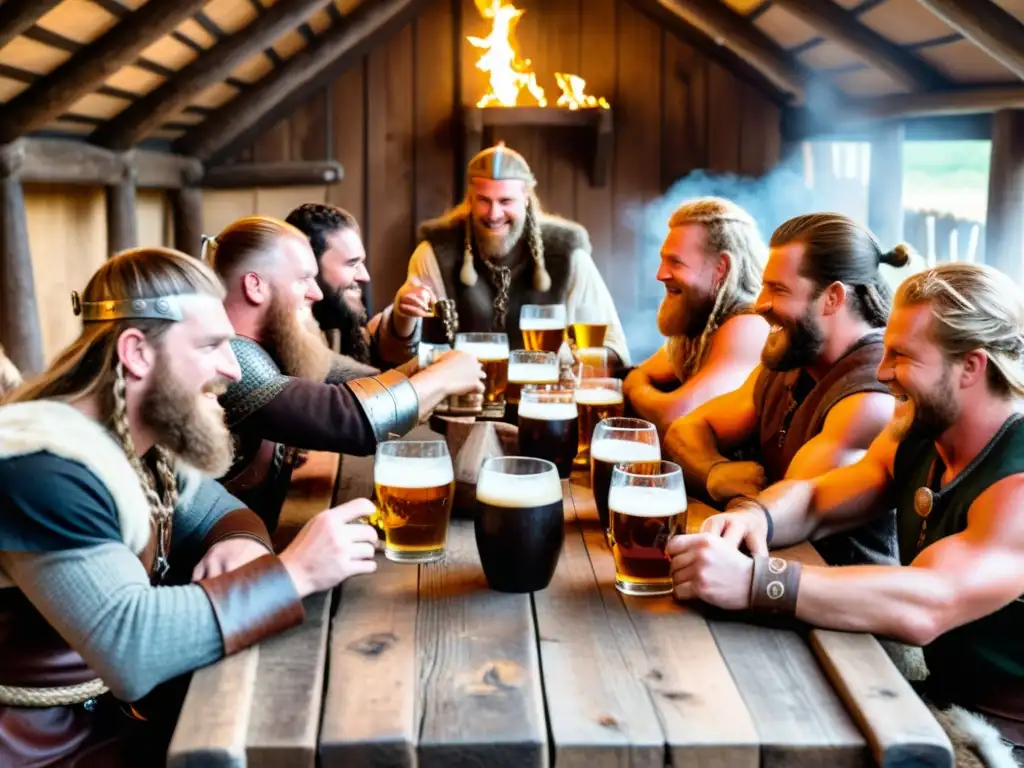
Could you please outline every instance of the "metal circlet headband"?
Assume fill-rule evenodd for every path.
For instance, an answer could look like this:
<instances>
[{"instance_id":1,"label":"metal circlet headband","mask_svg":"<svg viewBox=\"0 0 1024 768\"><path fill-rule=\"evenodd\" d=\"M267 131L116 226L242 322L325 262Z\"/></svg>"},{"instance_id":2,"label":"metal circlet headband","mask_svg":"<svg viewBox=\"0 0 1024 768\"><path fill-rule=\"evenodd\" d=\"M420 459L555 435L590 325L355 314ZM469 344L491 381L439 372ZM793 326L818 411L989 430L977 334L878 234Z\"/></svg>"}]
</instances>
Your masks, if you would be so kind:
<instances>
[{"instance_id":1,"label":"metal circlet headband","mask_svg":"<svg viewBox=\"0 0 1024 768\"><path fill-rule=\"evenodd\" d=\"M78 291L72 291L71 296L73 313L77 316L81 316L84 322L105 322L122 319L151 319L171 321L181 321L183 317L180 305L176 296L170 296L90 302L83 302Z\"/></svg>"}]
</instances>

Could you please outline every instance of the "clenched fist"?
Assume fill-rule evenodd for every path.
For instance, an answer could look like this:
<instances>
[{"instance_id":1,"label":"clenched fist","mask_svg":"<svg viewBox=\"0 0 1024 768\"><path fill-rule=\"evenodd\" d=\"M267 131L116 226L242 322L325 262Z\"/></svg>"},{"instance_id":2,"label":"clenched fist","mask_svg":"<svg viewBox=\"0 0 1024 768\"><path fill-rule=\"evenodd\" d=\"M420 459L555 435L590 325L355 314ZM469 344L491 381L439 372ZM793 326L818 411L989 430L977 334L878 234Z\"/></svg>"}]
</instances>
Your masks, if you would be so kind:
<instances>
[{"instance_id":1,"label":"clenched fist","mask_svg":"<svg viewBox=\"0 0 1024 768\"><path fill-rule=\"evenodd\" d=\"M475 355L462 350L451 350L440 355L426 370L437 376L442 383L444 392L448 395L463 395L475 393L483 393L485 389L484 381L485 375L482 365Z\"/></svg>"},{"instance_id":2,"label":"clenched fist","mask_svg":"<svg viewBox=\"0 0 1024 768\"><path fill-rule=\"evenodd\" d=\"M280 559L287 569L301 597L332 588L353 575L373 572L378 568L374 557L377 534L373 527L357 520L370 517L375 511L375 505L367 499L356 499L318 514L306 523L292 542L280 555Z\"/></svg>"},{"instance_id":3,"label":"clenched fist","mask_svg":"<svg viewBox=\"0 0 1024 768\"><path fill-rule=\"evenodd\" d=\"M399 316L423 318L431 315L432 305L435 299L434 295L430 288L417 277L412 277L403 284L395 295L394 304L394 312Z\"/></svg>"}]
</instances>

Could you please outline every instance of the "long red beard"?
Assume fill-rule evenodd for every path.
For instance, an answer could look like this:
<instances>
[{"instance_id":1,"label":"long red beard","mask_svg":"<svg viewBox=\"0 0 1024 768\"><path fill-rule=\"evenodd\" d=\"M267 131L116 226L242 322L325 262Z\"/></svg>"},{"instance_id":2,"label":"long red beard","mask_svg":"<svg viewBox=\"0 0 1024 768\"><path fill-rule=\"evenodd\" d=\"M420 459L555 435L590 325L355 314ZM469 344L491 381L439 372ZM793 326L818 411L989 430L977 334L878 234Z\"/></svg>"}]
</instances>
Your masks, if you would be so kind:
<instances>
[{"instance_id":1,"label":"long red beard","mask_svg":"<svg viewBox=\"0 0 1024 768\"><path fill-rule=\"evenodd\" d=\"M318 325L311 315L305 324L299 321L294 309L290 307L275 294L265 317L262 338L267 351L274 357L286 375L312 381L324 381L330 370L332 359L332 352L323 339Z\"/></svg>"}]
</instances>

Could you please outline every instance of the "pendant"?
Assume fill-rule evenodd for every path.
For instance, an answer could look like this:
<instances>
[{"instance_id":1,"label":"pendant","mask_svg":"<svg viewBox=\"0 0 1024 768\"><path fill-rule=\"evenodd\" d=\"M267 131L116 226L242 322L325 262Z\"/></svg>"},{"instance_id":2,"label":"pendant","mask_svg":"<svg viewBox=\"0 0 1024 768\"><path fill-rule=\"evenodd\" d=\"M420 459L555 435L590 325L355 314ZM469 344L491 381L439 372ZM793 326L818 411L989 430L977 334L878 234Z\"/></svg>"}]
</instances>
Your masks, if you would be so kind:
<instances>
[{"instance_id":1,"label":"pendant","mask_svg":"<svg viewBox=\"0 0 1024 768\"><path fill-rule=\"evenodd\" d=\"M930 514L932 510L934 501L934 492L929 488L925 487L921 487L914 493L914 508L917 514L923 518L927 518Z\"/></svg>"}]
</instances>

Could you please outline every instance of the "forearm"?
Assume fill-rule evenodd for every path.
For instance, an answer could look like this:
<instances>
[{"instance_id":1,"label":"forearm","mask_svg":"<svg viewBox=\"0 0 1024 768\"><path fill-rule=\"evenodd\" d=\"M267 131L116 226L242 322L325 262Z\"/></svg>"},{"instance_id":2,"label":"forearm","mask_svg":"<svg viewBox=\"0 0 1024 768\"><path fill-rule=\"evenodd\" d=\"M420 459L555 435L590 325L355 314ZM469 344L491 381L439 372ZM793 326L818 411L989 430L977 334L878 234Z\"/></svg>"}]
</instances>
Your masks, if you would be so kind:
<instances>
[{"instance_id":1,"label":"forearm","mask_svg":"<svg viewBox=\"0 0 1024 768\"><path fill-rule=\"evenodd\" d=\"M708 475L712 467L717 463L728 459L719 452L716 437L711 427L703 420L687 420L675 424L666 443L666 450L670 458L679 463L683 470L686 482L695 487L706 488Z\"/></svg>"},{"instance_id":2,"label":"forearm","mask_svg":"<svg viewBox=\"0 0 1024 768\"><path fill-rule=\"evenodd\" d=\"M331 384L338 384L359 378L379 374L380 370L371 365L364 364L347 355L335 354L332 362L331 367L325 382Z\"/></svg>"},{"instance_id":3,"label":"forearm","mask_svg":"<svg viewBox=\"0 0 1024 768\"><path fill-rule=\"evenodd\" d=\"M202 477L191 492L181 497L175 511L172 548L177 551L191 552L197 560L214 544L233 535L241 535L261 541L271 550L269 534L260 518L219 483L207 477Z\"/></svg>"},{"instance_id":4,"label":"forearm","mask_svg":"<svg viewBox=\"0 0 1024 768\"><path fill-rule=\"evenodd\" d=\"M655 424L660 434L664 434L675 421L686 415L697 406L680 388L670 392L663 392L652 384L644 386L638 386L630 390L629 399L630 404L640 417Z\"/></svg>"},{"instance_id":5,"label":"forearm","mask_svg":"<svg viewBox=\"0 0 1024 768\"><path fill-rule=\"evenodd\" d=\"M942 619L955 599L947 581L927 568L890 566L848 566L839 568L804 567L800 578L796 610L797 618L815 626L845 631L873 633L918 646L928 645L940 632Z\"/></svg>"}]
</instances>

